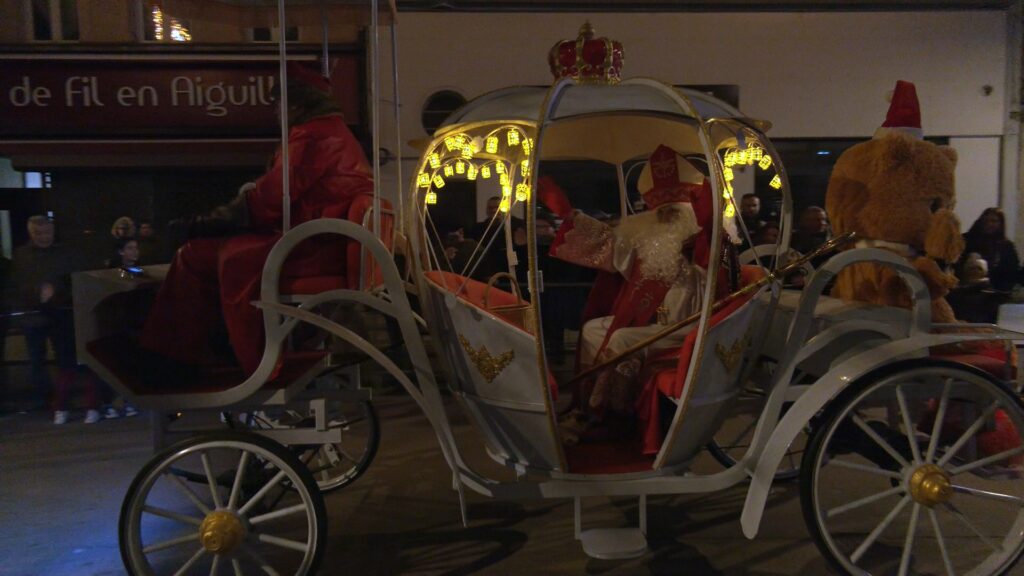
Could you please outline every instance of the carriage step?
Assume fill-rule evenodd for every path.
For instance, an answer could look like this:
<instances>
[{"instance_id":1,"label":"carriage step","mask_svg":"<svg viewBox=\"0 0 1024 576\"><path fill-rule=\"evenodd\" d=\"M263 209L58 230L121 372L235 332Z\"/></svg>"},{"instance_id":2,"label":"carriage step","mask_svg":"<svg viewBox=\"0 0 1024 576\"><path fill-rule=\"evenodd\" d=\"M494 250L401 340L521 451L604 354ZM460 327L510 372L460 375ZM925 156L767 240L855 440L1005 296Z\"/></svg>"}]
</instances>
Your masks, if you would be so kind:
<instances>
[{"instance_id":1,"label":"carriage step","mask_svg":"<svg viewBox=\"0 0 1024 576\"><path fill-rule=\"evenodd\" d=\"M647 542L644 533L638 528L597 528L582 531L579 536L584 552L590 557L603 560L626 559L643 556L647 551Z\"/></svg>"}]
</instances>

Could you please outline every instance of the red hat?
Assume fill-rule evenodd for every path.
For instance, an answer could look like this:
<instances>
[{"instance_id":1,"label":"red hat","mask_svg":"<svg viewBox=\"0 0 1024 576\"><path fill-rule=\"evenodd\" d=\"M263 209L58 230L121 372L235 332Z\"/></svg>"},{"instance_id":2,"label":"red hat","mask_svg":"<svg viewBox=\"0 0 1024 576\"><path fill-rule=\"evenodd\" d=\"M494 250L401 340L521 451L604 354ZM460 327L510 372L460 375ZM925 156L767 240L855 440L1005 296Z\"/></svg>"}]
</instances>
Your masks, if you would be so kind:
<instances>
[{"instance_id":1,"label":"red hat","mask_svg":"<svg viewBox=\"0 0 1024 576\"><path fill-rule=\"evenodd\" d=\"M923 132L921 127L920 108L914 83L898 80L896 85L885 121L880 128L876 130L874 137L879 138L893 131L898 131L906 133L918 139L923 139Z\"/></svg>"},{"instance_id":2,"label":"red hat","mask_svg":"<svg viewBox=\"0 0 1024 576\"><path fill-rule=\"evenodd\" d=\"M325 93L330 93L331 89L331 84L329 79L317 72L296 61L288 61L287 66L287 73L289 82L296 82L310 87Z\"/></svg>"},{"instance_id":3,"label":"red hat","mask_svg":"<svg viewBox=\"0 0 1024 576\"><path fill-rule=\"evenodd\" d=\"M653 209L663 204L679 202L691 202L693 197L701 188L704 182L704 176L689 162L674 150L661 144L650 157L640 174L638 186L648 209Z\"/></svg>"}]
</instances>

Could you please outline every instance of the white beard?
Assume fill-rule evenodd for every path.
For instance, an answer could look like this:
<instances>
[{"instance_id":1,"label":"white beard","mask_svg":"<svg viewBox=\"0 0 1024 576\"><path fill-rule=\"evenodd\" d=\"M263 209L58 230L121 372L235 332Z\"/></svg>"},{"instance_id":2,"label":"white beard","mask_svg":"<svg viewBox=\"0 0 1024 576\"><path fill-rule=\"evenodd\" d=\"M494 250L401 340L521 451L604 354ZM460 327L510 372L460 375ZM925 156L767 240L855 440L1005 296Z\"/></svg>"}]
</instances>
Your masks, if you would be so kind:
<instances>
[{"instance_id":1,"label":"white beard","mask_svg":"<svg viewBox=\"0 0 1024 576\"><path fill-rule=\"evenodd\" d=\"M616 230L617 241L625 248L632 250L639 259L640 273L643 278L671 283L675 281L685 260L681 250L685 241L702 230L697 224L695 214L690 204L674 204L679 216L676 220L667 223L659 222L656 211L654 210L631 216L623 220Z\"/></svg>"}]
</instances>

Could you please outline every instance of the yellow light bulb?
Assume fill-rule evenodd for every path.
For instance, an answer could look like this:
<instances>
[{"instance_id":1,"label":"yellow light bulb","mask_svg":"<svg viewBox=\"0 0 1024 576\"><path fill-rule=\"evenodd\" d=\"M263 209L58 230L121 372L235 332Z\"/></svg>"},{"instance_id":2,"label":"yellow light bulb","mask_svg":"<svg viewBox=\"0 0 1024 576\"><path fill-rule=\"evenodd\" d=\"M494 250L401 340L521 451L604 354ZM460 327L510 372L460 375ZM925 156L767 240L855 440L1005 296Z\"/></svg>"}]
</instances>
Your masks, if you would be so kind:
<instances>
[{"instance_id":1,"label":"yellow light bulb","mask_svg":"<svg viewBox=\"0 0 1024 576\"><path fill-rule=\"evenodd\" d=\"M526 201L529 196L529 186L524 183L521 183L516 186L516 190L515 194L516 200L521 202Z\"/></svg>"},{"instance_id":2,"label":"yellow light bulb","mask_svg":"<svg viewBox=\"0 0 1024 576\"><path fill-rule=\"evenodd\" d=\"M485 166L481 167L480 172L481 176L485 179L489 179L491 176L491 172L490 167L485 165Z\"/></svg>"},{"instance_id":3,"label":"yellow light bulb","mask_svg":"<svg viewBox=\"0 0 1024 576\"><path fill-rule=\"evenodd\" d=\"M440 165L440 158L439 154L435 152L429 156L429 163L432 169L437 169Z\"/></svg>"},{"instance_id":4,"label":"yellow light bulb","mask_svg":"<svg viewBox=\"0 0 1024 576\"><path fill-rule=\"evenodd\" d=\"M506 213L510 210L510 202L507 197L502 199L499 205L499 211Z\"/></svg>"},{"instance_id":5,"label":"yellow light bulb","mask_svg":"<svg viewBox=\"0 0 1024 576\"><path fill-rule=\"evenodd\" d=\"M782 182L780 176L776 174L769 184L772 188L779 189L782 187Z\"/></svg>"},{"instance_id":6,"label":"yellow light bulb","mask_svg":"<svg viewBox=\"0 0 1024 576\"><path fill-rule=\"evenodd\" d=\"M731 150L727 152L724 158L724 163L726 167L734 166L737 162L737 158L738 154L735 150Z\"/></svg>"},{"instance_id":7,"label":"yellow light bulb","mask_svg":"<svg viewBox=\"0 0 1024 576\"><path fill-rule=\"evenodd\" d=\"M448 177L452 177L454 174L454 167L450 164L448 164L444 166L444 175Z\"/></svg>"},{"instance_id":8,"label":"yellow light bulb","mask_svg":"<svg viewBox=\"0 0 1024 576\"><path fill-rule=\"evenodd\" d=\"M747 164L747 150L742 150L737 152L736 157L736 164Z\"/></svg>"},{"instance_id":9,"label":"yellow light bulb","mask_svg":"<svg viewBox=\"0 0 1024 576\"><path fill-rule=\"evenodd\" d=\"M421 173L418 175L417 182L418 186L425 187L429 187L431 178L429 174L425 173Z\"/></svg>"},{"instance_id":10,"label":"yellow light bulb","mask_svg":"<svg viewBox=\"0 0 1024 576\"><path fill-rule=\"evenodd\" d=\"M436 174L433 178L433 183L436 188L440 189L445 186L445 182L443 178L442 178L440 174Z\"/></svg>"},{"instance_id":11,"label":"yellow light bulb","mask_svg":"<svg viewBox=\"0 0 1024 576\"><path fill-rule=\"evenodd\" d=\"M473 148L471 143L465 143L461 148L461 154L462 158L468 159L472 158L474 153Z\"/></svg>"},{"instance_id":12,"label":"yellow light bulb","mask_svg":"<svg viewBox=\"0 0 1024 576\"><path fill-rule=\"evenodd\" d=\"M521 175L525 178L529 177L530 173L530 164L529 160L523 160L520 164L520 171ZM524 144L525 146L525 141Z\"/></svg>"},{"instance_id":13,"label":"yellow light bulb","mask_svg":"<svg viewBox=\"0 0 1024 576\"><path fill-rule=\"evenodd\" d=\"M501 173L499 179L499 183L503 186L504 186L509 184L509 179L508 174L504 173Z\"/></svg>"},{"instance_id":14,"label":"yellow light bulb","mask_svg":"<svg viewBox=\"0 0 1024 576\"><path fill-rule=\"evenodd\" d=\"M510 184L506 184L502 186L502 193L503 197L508 198L512 195L512 187Z\"/></svg>"},{"instance_id":15,"label":"yellow light bulb","mask_svg":"<svg viewBox=\"0 0 1024 576\"><path fill-rule=\"evenodd\" d=\"M460 160L461 161L456 162L455 167L455 172L460 175L465 173L466 171L466 163Z\"/></svg>"},{"instance_id":16,"label":"yellow light bulb","mask_svg":"<svg viewBox=\"0 0 1024 576\"><path fill-rule=\"evenodd\" d=\"M468 167L467 175L467 179L473 181L477 179L478 171L477 167L474 164L470 163Z\"/></svg>"},{"instance_id":17,"label":"yellow light bulb","mask_svg":"<svg viewBox=\"0 0 1024 576\"><path fill-rule=\"evenodd\" d=\"M506 173L506 169L504 163L499 161L495 163L495 169L496 173L500 174L504 174Z\"/></svg>"},{"instance_id":18,"label":"yellow light bulb","mask_svg":"<svg viewBox=\"0 0 1024 576\"><path fill-rule=\"evenodd\" d=\"M444 138L444 143L448 151L451 151L455 149L457 145L457 142L455 138L451 136Z\"/></svg>"},{"instance_id":19,"label":"yellow light bulb","mask_svg":"<svg viewBox=\"0 0 1024 576\"><path fill-rule=\"evenodd\" d=\"M726 167L723 172L725 180L728 182L728 181L732 181L734 178L734 174L732 168Z\"/></svg>"},{"instance_id":20,"label":"yellow light bulb","mask_svg":"<svg viewBox=\"0 0 1024 576\"><path fill-rule=\"evenodd\" d=\"M731 218L735 216L735 210L734 205L730 204L728 205L727 205L724 211L724 216L728 218Z\"/></svg>"},{"instance_id":21,"label":"yellow light bulb","mask_svg":"<svg viewBox=\"0 0 1024 576\"><path fill-rule=\"evenodd\" d=\"M750 156L751 162L758 161L762 158L763 154L763 150L759 147L752 147L750 150Z\"/></svg>"},{"instance_id":22,"label":"yellow light bulb","mask_svg":"<svg viewBox=\"0 0 1024 576\"><path fill-rule=\"evenodd\" d=\"M519 132L515 129L509 129L507 135L507 141L509 146L517 146L520 142L520 136Z\"/></svg>"},{"instance_id":23,"label":"yellow light bulb","mask_svg":"<svg viewBox=\"0 0 1024 576\"><path fill-rule=\"evenodd\" d=\"M770 167L772 163L772 159L770 155L763 155L759 161L758 165L762 170L766 170Z\"/></svg>"},{"instance_id":24,"label":"yellow light bulb","mask_svg":"<svg viewBox=\"0 0 1024 576\"><path fill-rule=\"evenodd\" d=\"M425 204L431 205L436 204L437 200L437 196L435 192L429 192L424 196Z\"/></svg>"},{"instance_id":25,"label":"yellow light bulb","mask_svg":"<svg viewBox=\"0 0 1024 576\"><path fill-rule=\"evenodd\" d=\"M489 136L486 140L485 149L487 153L494 154L497 152L498 142L498 136Z\"/></svg>"},{"instance_id":26,"label":"yellow light bulb","mask_svg":"<svg viewBox=\"0 0 1024 576\"><path fill-rule=\"evenodd\" d=\"M522 147L525 154L530 154L533 146L533 138L527 138L522 141Z\"/></svg>"}]
</instances>

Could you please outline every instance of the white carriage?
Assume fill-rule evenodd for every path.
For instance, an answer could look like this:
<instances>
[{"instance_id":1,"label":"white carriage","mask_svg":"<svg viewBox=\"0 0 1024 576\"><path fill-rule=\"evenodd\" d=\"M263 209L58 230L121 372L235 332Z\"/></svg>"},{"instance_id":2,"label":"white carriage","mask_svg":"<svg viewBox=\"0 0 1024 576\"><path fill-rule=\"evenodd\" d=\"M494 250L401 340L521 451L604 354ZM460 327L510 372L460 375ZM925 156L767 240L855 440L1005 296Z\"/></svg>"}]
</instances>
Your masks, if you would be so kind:
<instances>
[{"instance_id":1,"label":"white carriage","mask_svg":"<svg viewBox=\"0 0 1024 576\"><path fill-rule=\"evenodd\" d=\"M719 246L735 210L732 197L760 185L777 189L782 199L781 235L774 254L786 254L790 211L787 177L762 123L711 97L642 78L597 85L565 79L548 88L513 87L481 96L453 114L433 137L413 177L402 223L409 242L411 272L424 319L414 312L388 246L358 221L322 220L299 225L281 238L264 267L261 301L267 338L264 361L253 376L176 395L154 394L131 384L83 342L85 360L141 407L167 412L279 410L267 427L197 434L160 452L140 472L126 495L119 528L124 565L132 574L236 573L313 574L326 543L325 505L309 468L330 446L345 464L336 474L349 479L370 463L376 440L376 418L355 373L336 388L309 386L327 365L323 355L289 353L288 337L301 323L315 326L358 349L400 382L433 427L466 515L466 490L491 498L574 498L576 535L587 554L601 558L631 557L646 552L646 498L653 495L703 493L748 483L741 522L746 536L756 536L772 483L780 476L799 474L805 519L823 554L841 574L1005 574L1024 552L1024 489L1019 480L1024 406L1006 381L966 364L933 356L929 349L942 345L1023 338L996 327L933 326L927 288L912 266L882 250L862 249L841 252L812 274L800 297L784 296L781 277L752 265L743 269L749 286L721 301L717 258L710 259L700 312L682 346L649 354L648 397L661 422L646 430L660 441L655 454L645 454L630 437L567 446L558 422L559 384L574 375L545 345L545 279L537 237L537 179L562 163L586 162L607 165L616 176L613 194L620 215L630 214L634 171L662 143L706 166L714 204L710 245ZM282 296L278 273L289 251L305 238L323 234L343 235L379 266L381 283L376 292L338 287L299 299ZM446 260L430 215L430 205L444 206L445 184L454 178L479 179L503 199L485 240L461 270ZM823 291L840 269L865 260L894 268L915 296L910 311L855 307L832 301ZM328 303L358 304L394 319L414 370L410 376L346 322L318 313ZM441 387L446 385L472 422L489 457L517 472L515 482L484 477L468 465L454 439ZM591 496L630 496L639 498L639 526L583 529L580 501ZM745 392L759 392L743 451L725 440ZM695 474L690 465L710 442L730 466L713 474ZM510 290L473 275L482 259L497 251ZM426 352L420 324L425 325L446 369L440 379ZM806 449L798 466L784 462L788 449L806 435ZM521 213L527 232L517 253L511 216ZM267 381L282 357L285 365L275 381ZM338 416L351 406L360 407L355 417Z\"/></svg>"}]
</instances>

